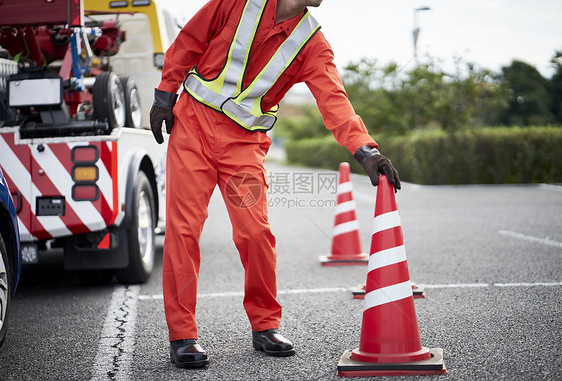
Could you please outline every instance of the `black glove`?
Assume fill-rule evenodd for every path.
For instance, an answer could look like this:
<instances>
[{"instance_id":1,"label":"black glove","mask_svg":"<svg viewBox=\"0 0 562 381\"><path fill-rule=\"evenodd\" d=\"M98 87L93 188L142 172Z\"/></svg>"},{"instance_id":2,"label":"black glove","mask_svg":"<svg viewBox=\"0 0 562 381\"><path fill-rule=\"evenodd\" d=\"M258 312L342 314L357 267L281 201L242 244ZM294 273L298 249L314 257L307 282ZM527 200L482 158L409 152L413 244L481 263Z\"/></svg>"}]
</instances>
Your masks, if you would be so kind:
<instances>
[{"instance_id":1,"label":"black glove","mask_svg":"<svg viewBox=\"0 0 562 381\"><path fill-rule=\"evenodd\" d=\"M401 189L401 185L398 173L389 159L382 155L380 153L377 149L367 145L366 145L359 148L354 155L354 157L364 168L371 180L373 186L378 186L378 177L382 174L386 175L389 181L394 187L396 191Z\"/></svg>"},{"instance_id":2,"label":"black glove","mask_svg":"<svg viewBox=\"0 0 562 381\"><path fill-rule=\"evenodd\" d=\"M164 140L162 134L162 124L164 120L166 123L166 130L168 134L170 134L174 123L175 118L173 112L173 108L177 99L178 95L173 93L155 89L154 102L150 112L150 123L152 132L158 144L162 144Z\"/></svg>"}]
</instances>

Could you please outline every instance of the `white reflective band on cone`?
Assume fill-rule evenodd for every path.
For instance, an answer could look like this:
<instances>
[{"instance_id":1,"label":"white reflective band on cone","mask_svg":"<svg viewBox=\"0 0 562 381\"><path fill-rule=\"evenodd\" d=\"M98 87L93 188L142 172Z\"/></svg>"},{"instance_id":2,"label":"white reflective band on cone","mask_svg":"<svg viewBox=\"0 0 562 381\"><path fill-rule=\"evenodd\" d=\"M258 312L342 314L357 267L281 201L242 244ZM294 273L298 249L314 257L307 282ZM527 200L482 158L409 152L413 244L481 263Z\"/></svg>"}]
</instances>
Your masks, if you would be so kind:
<instances>
[{"instance_id":1,"label":"white reflective band on cone","mask_svg":"<svg viewBox=\"0 0 562 381\"><path fill-rule=\"evenodd\" d=\"M392 302L407 298L408 297L412 297L411 281L409 279L408 281L385 287L374 290L370 292L365 295L364 304L364 310L381 305Z\"/></svg>"},{"instance_id":2,"label":"white reflective band on cone","mask_svg":"<svg viewBox=\"0 0 562 381\"><path fill-rule=\"evenodd\" d=\"M368 272L380 268L390 265L402 262L407 260L406 256L405 247L404 245L384 250L371 254L369 258L368 268Z\"/></svg>"},{"instance_id":3,"label":"white reflective band on cone","mask_svg":"<svg viewBox=\"0 0 562 381\"><path fill-rule=\"evenodd\" d=\"M335 214L337 215L348 212L356 210L356 204L354 200L350 200L336 205L335 210Z\"/></svg>"},{"instance_id":4,"label":"white reflective band on cone","mask_svg":"<svg viewBox=\"0 0 562 381\"><path fill-rule=\"evenodd\" d=\"M373 227L373 234L385 230L393 228L400 226L400 218L397 210L391 212L379 215L374 218Z\"/></svg>"},{"instance_id":5,"label":"white reflective band on cone","mask_svg":"<svg viewBox=\"0 0 562 381\"><path fill-rule=\"evenodd\" d=\"M353 220L353 221L346 222L335 226L333 231L333 235L335 238L335 236L351 232L359 229L359 224L357 220Z\"/></svg>"},{"instance_id":6,"label":"white reflective band on cone","mask_svg":"<svg viewBox=\"0 0 562 381\"><path fill-rule=\"evenodd\" d=\"M349 181L339 184L338 183L337 191L337 195L349 192L351 192L353 189L351 181Z\"/></svg>"}]
</instances>

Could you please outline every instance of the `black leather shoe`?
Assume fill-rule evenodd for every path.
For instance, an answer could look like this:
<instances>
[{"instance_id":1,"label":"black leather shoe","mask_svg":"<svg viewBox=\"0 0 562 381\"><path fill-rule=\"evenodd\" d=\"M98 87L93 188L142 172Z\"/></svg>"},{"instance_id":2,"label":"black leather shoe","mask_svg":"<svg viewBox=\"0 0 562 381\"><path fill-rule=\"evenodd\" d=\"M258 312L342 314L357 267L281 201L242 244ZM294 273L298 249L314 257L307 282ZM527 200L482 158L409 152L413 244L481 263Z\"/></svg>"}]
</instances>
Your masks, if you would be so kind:
<instances>
[{"instance_id":1,"label":"black leather shoe","mask_svg":"<svg viewBox=\"0 0 562 381\"><path fill-rule=\"evenodd\" d=\"M283 337L278 331L277 329L268 329L260 332L252 331L253 347L257 350L264 351L267 355L281 357L285 357L294 355L295 351L291 342Z\"/></svg>"},{"instance_id":2,"label":"black leather shoe","mask_svg":"<svg viewBox=\"0 0 562 381\"><path fill-rule=\"evenodd\" d=\"M197 368L206 366L209 362L207 355L203 348L199 345L195 339L188 339L184 340L170 341L170 354L171 362L175 364L175 366L183 368Z\"/></svg>"}]
</instances>

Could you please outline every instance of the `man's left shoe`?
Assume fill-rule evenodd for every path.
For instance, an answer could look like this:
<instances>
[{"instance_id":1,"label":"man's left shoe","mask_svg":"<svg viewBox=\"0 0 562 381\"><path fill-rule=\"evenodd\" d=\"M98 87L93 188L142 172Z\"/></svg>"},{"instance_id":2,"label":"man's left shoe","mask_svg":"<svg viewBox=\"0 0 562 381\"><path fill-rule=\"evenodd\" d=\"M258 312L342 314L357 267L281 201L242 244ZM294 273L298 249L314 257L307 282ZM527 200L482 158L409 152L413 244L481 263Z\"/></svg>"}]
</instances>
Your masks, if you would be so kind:
<instances>
[{"instance_id":1,"label":"man's left shoe","mask_svg":"<svg viewBox=\"0 0 562 381\"><path fill-rule=\"evenodd\" d=\"M198 343L196 339L187 339L183 340L170 341L170 358L172 363L176 366L182 368L199 368L207 366L209 364L209 360L205 351Z\"/></svg>"},{"instance_id":2,"label":"man's left shoe","mask_svg":"<svg viewBox=\"0 0 562 381\"><path fill-rule=\"evenodd\" d=\"M284 357L293 356L295 353L292 343L280 334L277 329L270 329L257 332L252 330L253 347L257 350L264 351L267 355L279 357Z\"/></svg>"}]
</instances>

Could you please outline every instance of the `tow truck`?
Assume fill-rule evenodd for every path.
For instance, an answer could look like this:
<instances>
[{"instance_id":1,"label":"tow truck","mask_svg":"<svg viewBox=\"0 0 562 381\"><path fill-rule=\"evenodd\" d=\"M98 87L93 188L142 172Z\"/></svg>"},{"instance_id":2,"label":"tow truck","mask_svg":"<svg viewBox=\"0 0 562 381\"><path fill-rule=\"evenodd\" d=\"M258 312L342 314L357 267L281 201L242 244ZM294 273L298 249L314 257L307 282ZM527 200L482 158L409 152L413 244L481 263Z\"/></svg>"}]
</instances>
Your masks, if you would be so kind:
<instances>
[{"instance_id":1,"label":"tow truck","mask_svg":"<svg viewBox=\"0 0 562 381\"><path fill-rule=\"evenodd\" d=\"M156 229L162 230L165 217L165 157L167 144L157 145L148 127L148 108L152 102L153 89L157 86L164 52L179 30L178 23L153 0L110 1L106 0L2 0L0 4L0 166L6 178L16 208L21 240L22 260L24 264L38 263L42 250L63 249L65 269L75 270L86 283L106 283L115 276L124 284L144 283L149 277L154 267Z\"/></svg>"}]
</instances>

